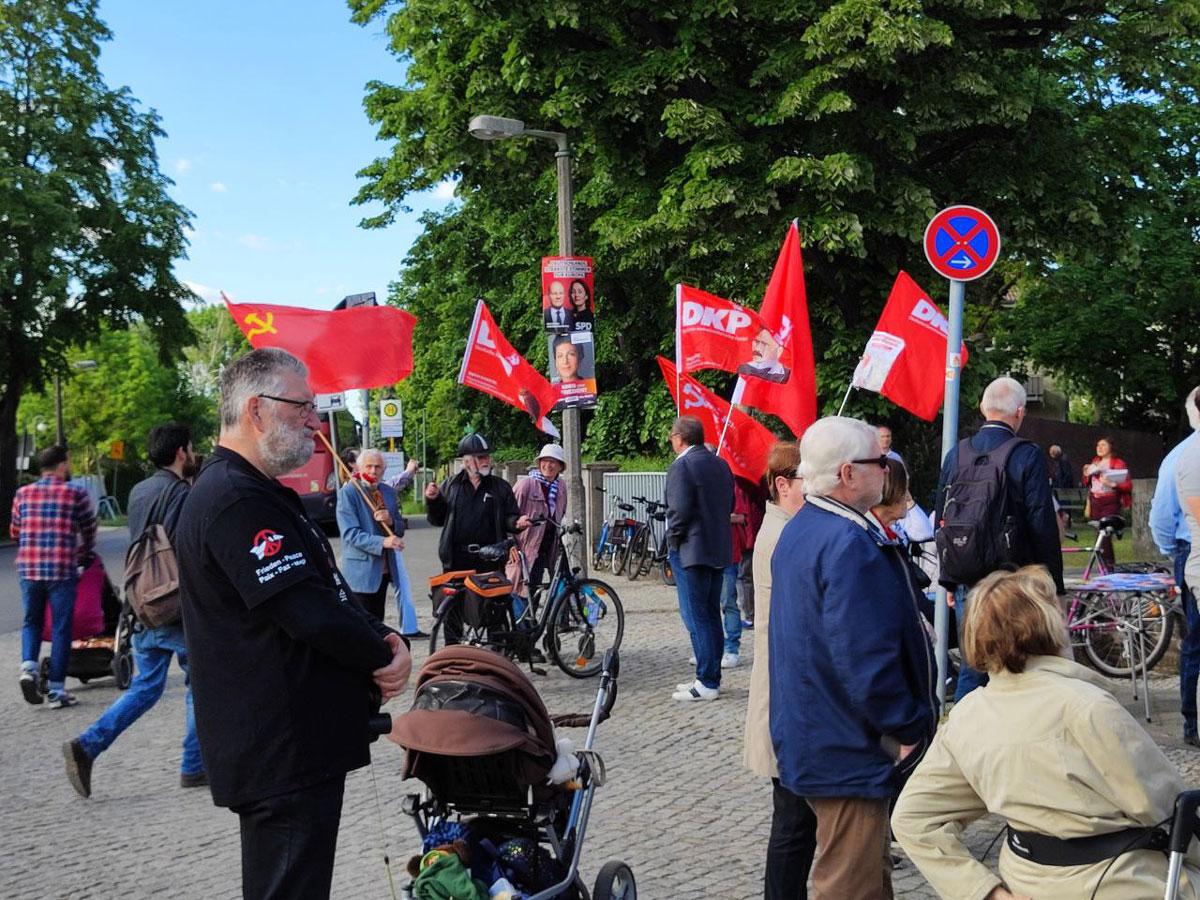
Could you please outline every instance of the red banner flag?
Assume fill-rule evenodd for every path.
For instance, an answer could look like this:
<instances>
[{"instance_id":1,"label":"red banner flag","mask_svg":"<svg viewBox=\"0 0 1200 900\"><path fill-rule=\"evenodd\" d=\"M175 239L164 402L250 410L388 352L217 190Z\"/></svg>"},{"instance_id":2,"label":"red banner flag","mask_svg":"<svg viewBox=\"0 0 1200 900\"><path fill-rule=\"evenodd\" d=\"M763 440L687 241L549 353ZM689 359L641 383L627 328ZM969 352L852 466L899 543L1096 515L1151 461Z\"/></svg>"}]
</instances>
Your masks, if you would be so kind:
<instances>
[{"instance_id":1,"label":"red banner flag","mask_svg":"<svg viewBox=\"0 0 1200 900\"><path fill-rule=\"evenodd\" d=\"M556 438L560 433L546 415L558 400L558 394L548 380L516 351L499 330L484 301L478 300L458 378L460 383L488 394L529 414L538 429Z\"/></svg>"},{"instance_id":2,"label":"red banner flag","mask_svg":"<svg viewBox=\"0 0 1200 900\"><path fill-rule=\"evenodd\" d=\"M706 442L720 447L720 455L729 465L734 474L757 483L766 472L768 453L778 439L769 430L748 415L735 408L731 409L729 402L722 399L689 375L677 373L676 367L659 355L657 359L664 378L681 415L693 415L702 422ZM727 417L730 425L724 427ZM724 442L720 437L724 429Z\"/></svg>"},{"instance_id":3,"label":"red banner flag","mask_svg":"<svg viewBox=\"0 0 1200 900\"><path fill-rule=\"evenodd\" d=\"M763 326L757 313L734 302L703 291L682 283L677 289L677 362L683 373L706 369L718 369L729 372L737 372L739 367L752 361L754 339Z\"/></svg>"},{"instance_id":4,"label":"red banner flag","mask_svg":"<svg viewBox=\"0 0 1200 900\"><path fill-rule=\"evenodd\" d=\"M393 385L411 374L413 367L412 337L416 319L411 313L389 306L360 307L331 311L252 303L234 303L221 294L231 315L254 349L267 347L283 349L303 361L309 369L309 384L315 393L328 393Z\"/></svg>"},{"instance_id":5,"label":"red banner flag","mask_svg":"<svg viewBox=\"0 0 1200 900\"><path fill-rule=\"evenodd\" d=\"M733 401L778 416L799 438L817 416L815 364L807 305L800 240L797 225L792 222L778 257L759 314L763 326L754 339L752 360L737 369L741 377Z\"/></svg>"},{"instance_id":6,"label":"red banner flag","mask_svg":"<svg viewBox=\"0 0 1200 900\"><path fill-rule=\"evenodd\" d=\"M908 274L901 271L897 277L875 330L866 345L862 359L855 371L852 383L854 387L874 391L921 418L932 421L943 404L945 385L944 375L949 325L941 310ZM963 366L968 361L965 343L960 348Z\"/></svg>"}]
</instances>

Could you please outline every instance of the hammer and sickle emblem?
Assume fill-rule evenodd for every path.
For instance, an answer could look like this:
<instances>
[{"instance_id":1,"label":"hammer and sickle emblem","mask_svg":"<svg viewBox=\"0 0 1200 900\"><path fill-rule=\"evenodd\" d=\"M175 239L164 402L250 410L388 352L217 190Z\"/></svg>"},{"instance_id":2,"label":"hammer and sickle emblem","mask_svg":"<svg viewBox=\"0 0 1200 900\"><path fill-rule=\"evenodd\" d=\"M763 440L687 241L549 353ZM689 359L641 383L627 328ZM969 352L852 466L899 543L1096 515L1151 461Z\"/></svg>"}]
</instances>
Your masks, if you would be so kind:
<instances>
[{"instance_id":1,"label":"hammer and sickle emblem","mask_svg":"<svg viewBox=\"0 0 1200 900\"><path fill-rule=\"evenodd\" d=\"M252 339L257 336L268 333L273 334L278 334L277 330L273 325L273 313L267 313L265 320L256 313L250 313L245 316L244 324L251 326L251 330L246 335L247 339Z\"/></svg>"}]
</instances>

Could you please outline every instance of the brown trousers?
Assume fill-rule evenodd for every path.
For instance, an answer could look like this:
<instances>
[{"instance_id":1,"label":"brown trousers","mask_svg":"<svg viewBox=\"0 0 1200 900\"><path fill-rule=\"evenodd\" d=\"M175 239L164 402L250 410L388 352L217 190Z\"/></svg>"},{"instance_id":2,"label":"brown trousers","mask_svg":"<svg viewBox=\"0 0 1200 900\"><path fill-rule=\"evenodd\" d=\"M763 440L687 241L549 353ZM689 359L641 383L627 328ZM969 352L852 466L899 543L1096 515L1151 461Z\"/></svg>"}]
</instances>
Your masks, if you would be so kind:
<instances>
[{"instance_id":1,"label":"brown trousers","mask_svg":"<svg viewBox=\"0 0 1200 900\"><path fill-rule=\"evenodd\" d=\"M816 815L818 855L811 871L814 900L893 900L888 822L888 801L857 798L837 798L807 797L807 802Z\"/></svg>"}]
</instances>

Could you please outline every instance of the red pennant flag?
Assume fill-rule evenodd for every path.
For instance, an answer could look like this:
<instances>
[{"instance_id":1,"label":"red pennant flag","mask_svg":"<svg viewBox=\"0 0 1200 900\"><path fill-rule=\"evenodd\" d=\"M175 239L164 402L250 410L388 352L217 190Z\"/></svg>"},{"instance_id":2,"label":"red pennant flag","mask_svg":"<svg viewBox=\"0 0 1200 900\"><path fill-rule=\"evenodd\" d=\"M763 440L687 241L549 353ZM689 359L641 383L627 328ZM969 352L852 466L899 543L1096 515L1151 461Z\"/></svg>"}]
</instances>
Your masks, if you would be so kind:
<instances>
[{"instance_id":1,"label":"red pennant flag","mask_svg":"<svg viewBox=\"0 0 1200 900\"><path fill-rule=\"evenodd\" d=\"M719 455L728 463L733 473L757 483L766 473L768 453L778 439L769 430L746 414L735 408L731 409L730 404L690 376L677 372L675 366L660 355L657 359L664 378L681 415L691 415L697 417L703 425L706 442L720 447ZM727 417L730 425L725 427Z\"/></svg>"},{"instance_id":2,"label":"red pennant flag","mask_svg":"<svg viewBox=\"0 0 1200 900\"><path fill-rule=\"evenodd\" d=\"M754 354L751 362L738 368L740 378L734 401L777 416L799 437L817 417L816 377L798 228L793 221L778 257L759 314L763 327L754 340Z\"/></svg>"},{"instance_id":3,"label":"red pennant flag","mask_svg":"<svg viewBox=\"0 0 1200 900\"><path fill-rule=\"evenodd\" d=\"M389 306L360 307L331 311L252 303L233 303L222 293L228 310L253 348L271 347L285 350L303 361L309 369L309 384L315 393L328 393L393 385L407 377L413 370L412 337L416 319L411 313Z\"/></svg>"},{"instance_id":4,"label":"red pennant flag","mask_svg":"<svg viewBox=\"0 0 1200 900\"><path fill-rule=\"evenodd\" d=\"M763 326L757 313L733 302L682 283L677 289L677 352L680 369L684 373L705 369L718 369L729 372L735 372L752 358L752 342Z\"/></svg>"},{"instance_id":5,"label":"red pennant flag","mask_svg":"<svg viewBox=\"0 0 1200 900\"><path fill-rule=\"evenodd\" d=\"M486 393L529 414L538 429L556 438L560 434L546 415L558 400L557 392L547 379L518 353L500 332L484 301L478 300L458 378L458 382Z\"/></svg>"},{"instance_id":6,"label":"red pennant flag","mask_svg":"<svg viewBox=\"0 0 1200 900\"><path fill-rule=\"evenodd\" d=\"M908 274L901 271L897 277L875 330L867 344L852 381L854 387L874 391L921 418L932 421L943 404L945 385L944 375L949 325L941 310ZM967 361L967 350L964 343L960 349L963 366Z\"/></svg>"}]
</instances>

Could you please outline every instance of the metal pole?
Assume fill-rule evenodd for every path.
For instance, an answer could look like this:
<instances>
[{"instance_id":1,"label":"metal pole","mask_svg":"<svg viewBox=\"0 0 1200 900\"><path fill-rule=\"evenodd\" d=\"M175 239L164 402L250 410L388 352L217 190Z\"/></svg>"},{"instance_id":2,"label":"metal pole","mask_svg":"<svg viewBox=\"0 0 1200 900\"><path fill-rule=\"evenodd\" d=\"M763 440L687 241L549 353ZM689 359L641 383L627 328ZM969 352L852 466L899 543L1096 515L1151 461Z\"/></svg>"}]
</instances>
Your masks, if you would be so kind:
<instances>
[{"instance_id":1,"label":"metal pole","mask_svg":"<svg viewBox=\"0 0 1200 900\"><path fill-rule=\"evenodd\" d=\"M961 359L965 288L965 281L950 280L949 332L947 343L941 457L943 461L957 443L959 410ZM944 705L948 667L948 629L949 615L946 589L939 584L936 591L934 627L937 641L936 648L937 671L938 675L937 696L940 704Z\"/></svg>"},{"instance_id":2,"label":"metal pole","mask_svg":"<svg viewBox=\"0 0 1200 900\"><path fill-rule=\"evenodd\" d=\"M575 407L567 407L563 413L563 443L566 460L566 478L568 494L568 506L572 515L582 522L586 522L586 500L583 485L581 454L581 411ZM571 169L571 151L565 136L559 136L557 140L556 158L559 256L572 256L574 252L574 241L572 211L573 193ZM581 553L575 564L581 567L583 575L587 576L587 563L586 554Z\"/></svg>"},{"instance_id":3,"label":"metal pole","mask_svg":"<svg viewBox=\"0 0 1200 900\"><path fill-rule=\"evenodd\" d=\"M56 432L56 444L60 446L65 446L65 434L63 414L62 389L60 374L55 373L54 378L55 404Z\"/></svg>"}]
</instances>

